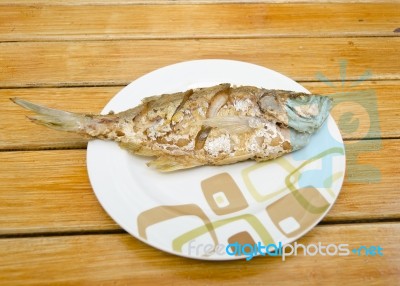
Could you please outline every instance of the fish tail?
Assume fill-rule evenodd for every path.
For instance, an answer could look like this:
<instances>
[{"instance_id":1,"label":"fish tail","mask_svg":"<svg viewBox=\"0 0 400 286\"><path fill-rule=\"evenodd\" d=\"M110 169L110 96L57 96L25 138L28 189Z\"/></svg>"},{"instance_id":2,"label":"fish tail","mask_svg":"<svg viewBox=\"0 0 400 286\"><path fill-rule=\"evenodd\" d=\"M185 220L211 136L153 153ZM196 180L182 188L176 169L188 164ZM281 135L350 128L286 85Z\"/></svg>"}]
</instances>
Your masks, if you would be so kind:
<instances>
[{"instance_id":1,"label":"fish tail","mask_svg":"<svg viewBox=\"0 0 400 286\"><path fill-rule=\"evenodd\" d=\"M91 119L90 116L82 114L63 111L46 107L36 104L30 102L19 98L10 98L11 101L20 106L34 112L38 115L31 116L27 116L31 121L37 124L43 125L52 129L71 132L80 133L86 133L85 128L88 124Z\"/></svg>"}]
</instances>

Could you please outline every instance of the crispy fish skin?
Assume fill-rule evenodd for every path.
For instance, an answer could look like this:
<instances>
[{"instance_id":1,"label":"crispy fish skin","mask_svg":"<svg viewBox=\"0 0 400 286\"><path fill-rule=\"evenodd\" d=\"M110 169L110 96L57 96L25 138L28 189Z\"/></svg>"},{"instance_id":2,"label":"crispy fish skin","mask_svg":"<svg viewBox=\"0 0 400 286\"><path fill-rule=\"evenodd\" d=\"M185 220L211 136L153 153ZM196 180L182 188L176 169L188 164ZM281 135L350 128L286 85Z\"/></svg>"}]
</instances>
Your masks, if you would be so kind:
<instances>
[{"instance_id":1,"label":"crispy fish skin","mask_svg":"<svg viewBox=\"0 0 400 286\"><path fill-rule=\"evenodd\" d=\"M165 172L205 165L223 165L251 159L263 161L278 157L301 148L307 144L309 138L323 123L329 114L332 102L328 97L280 90L270 90L249 86L234 87L229 84L221 84L215 86L146 98L136 107L116 114L102 115L78 114L47 108L17 98L11 99L17 104L38 114L29 118L34 122L54 129L79 133L95 138L116 141L123 148L135 154L157 157L147 165Z\"/></svg>"}]
</instances>

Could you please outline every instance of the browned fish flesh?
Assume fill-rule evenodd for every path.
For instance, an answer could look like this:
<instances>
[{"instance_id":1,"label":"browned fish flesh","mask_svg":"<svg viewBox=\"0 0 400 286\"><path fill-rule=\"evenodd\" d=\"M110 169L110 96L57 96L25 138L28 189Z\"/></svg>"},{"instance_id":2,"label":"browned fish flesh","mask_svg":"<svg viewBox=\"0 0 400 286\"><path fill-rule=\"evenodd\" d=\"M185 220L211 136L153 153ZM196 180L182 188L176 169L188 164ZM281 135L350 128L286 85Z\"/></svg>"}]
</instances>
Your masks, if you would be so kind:
<instances>
[{"instance_id":1,"label":"browned fish flesh","mask_svg":"<svg viewBox=\"0 0 400 286\"><path fill-rule=\"evenodd\" d=\"M205 165L223 165L251 159L262 161L273 159L301 148L306 145L310 137L323 123L329 114L331 103L330 97L280 90L271 90L249 86L233 86L229 84L221 84L215 86L144 98L141 104L131 109L116 114L100 115L72 113L43 107L18 98L11 99L17 104L38 114L29 118L34 122L54 129L78 133L94 138L114 141L134 154L155 157L148 165L165 172Z\"/></svg>"}]
</instances>

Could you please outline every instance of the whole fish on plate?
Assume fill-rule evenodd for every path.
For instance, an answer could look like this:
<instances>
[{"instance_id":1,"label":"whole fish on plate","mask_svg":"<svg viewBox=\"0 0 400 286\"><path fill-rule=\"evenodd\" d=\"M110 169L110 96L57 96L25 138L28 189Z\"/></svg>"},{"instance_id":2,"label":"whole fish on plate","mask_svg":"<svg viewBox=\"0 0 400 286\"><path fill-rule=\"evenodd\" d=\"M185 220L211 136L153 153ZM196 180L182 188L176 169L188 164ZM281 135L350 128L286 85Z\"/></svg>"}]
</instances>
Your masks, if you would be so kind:
<instances>
[{"instance_id":1,"label":"whole fish on plate","mask_svg":"<svg viewBox=\"0 0 400 286\"><path fill-rule=\"evenodd\" d=\"M211 87L194 89L183 92L162 95L145 98L140 105L120 113L104 115L80 114L52 109L34 104L18 98L11 99L17 104L38 114L29 118L34 122L54 129L78 133L100 139L116 141L123 148L135 154L157 157L147 164L165 172L205 165L223 165L251 159L259 161L273 159L304 147L313 133L321 126L329 114L332 99L323 96L280 90L271 90L248 86L232 86L228 84L222 84Z\"/></svg>"}]
</instances>

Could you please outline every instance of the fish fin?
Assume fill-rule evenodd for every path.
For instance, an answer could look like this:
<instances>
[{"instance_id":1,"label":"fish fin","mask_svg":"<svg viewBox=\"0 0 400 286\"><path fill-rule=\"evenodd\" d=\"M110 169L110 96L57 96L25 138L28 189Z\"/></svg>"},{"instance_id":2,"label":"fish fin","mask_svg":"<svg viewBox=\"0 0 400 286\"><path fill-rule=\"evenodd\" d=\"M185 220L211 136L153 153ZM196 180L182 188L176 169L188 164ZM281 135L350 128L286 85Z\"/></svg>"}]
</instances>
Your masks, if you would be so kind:
<instances>
[{"instance_id":1,"label":"fish fin","mask_svg":"<svg viewBox=\"0 0 400 286\"><path fill-rule=\"evenodd\" d=\"M160 99L161 96L159 95L154 95L156 96L152 96L146 97L141 100L142 104L144 104L152 102L157 100Z\"/></svg>"},{"instance_id":2,"label":"fish fin","mask_svg":"<svg viewBox=\"0 0 400 286\"><path fill-rule=\"evenodd\" d=\"M176 156L162 155L154 160L147 163L148 167L153 167L162 172L170 172L183 169L187 169L203 165L205 165L194 158L193 158L185 156Z\"/></svg>"},{"instance_id":3,"label":"fish fin","mask_svg":"<svg viewBox=\"0 0 400 286\"><path fill-rule=\"evenodd\" d=\"M236 163L238 162L247 160L252 158L254 156L251 154L243 154L241 155L235 155L227 157L213 164L216 165L224 165Z\"/></svg>"},{"instance_id":4,"label":"fish fin","mask_svg":"<svg viewBox=\"0 0 400 286\"><path fill-rule=\"evenodd\" d=\"M132 153L133 154L143 156L153 156L157 155L157 152L148 147L141 144L137 144L132 142L119 142L120 147Z\"/></svg>"},{"instance_id":5,"label":"fish fin","mask_svg":"<svg viewBox=\"0 0 400 286\"><path fill-rule=\"evenodd\" d=\"M89 118L82 114L68 112L45 107L40 105L35 104L25 100L18 98L10 98L14 103L24 108L34 112L39 115L32 116L28 116L29 119L35 123L46 126L50 128L58 130L76 132L80 132L85 123Z\"/></svg>"},{"instance_id":6,"label":"fish fin","mask_svg":"<svg viewBox=\"0 0 400 286\"><path fill-rule=\"evenodd\" d=\"M231 116L217 117L219 116L216 117L208 118L202 121L202 124L210 127L223 129L232 134L236 134L243 133L253 130L253 129L250 125L249 120L252 118L247 117Z\"/></svg>"}]
</instances>

